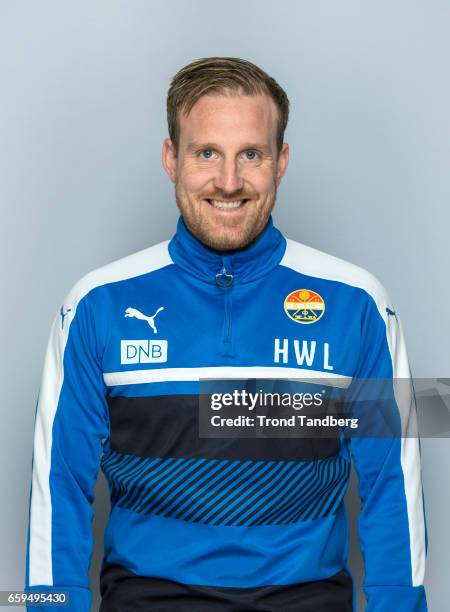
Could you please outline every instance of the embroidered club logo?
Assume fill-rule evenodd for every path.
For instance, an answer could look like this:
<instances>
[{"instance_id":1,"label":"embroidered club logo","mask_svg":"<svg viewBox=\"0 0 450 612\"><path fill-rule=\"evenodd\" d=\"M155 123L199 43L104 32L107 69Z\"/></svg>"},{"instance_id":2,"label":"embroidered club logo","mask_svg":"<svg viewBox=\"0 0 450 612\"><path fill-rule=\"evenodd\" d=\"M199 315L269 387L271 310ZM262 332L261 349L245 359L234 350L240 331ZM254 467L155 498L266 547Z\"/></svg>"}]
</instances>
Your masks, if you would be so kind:
<instances>
[{"instance_id":1,"label":"embroidered club logo","mask_svg":"<svg viewBox=\"0 0 450 612\"><path fill-rule=\"evenodd\" d=\"M322 297L314 291L306 289L299 289L292 292L285 298L284 305L284 309L287 315L294 321L301 324L311 324L316 322L322 317L325 310L325 303Z\"/></svg>"}]
</instances>

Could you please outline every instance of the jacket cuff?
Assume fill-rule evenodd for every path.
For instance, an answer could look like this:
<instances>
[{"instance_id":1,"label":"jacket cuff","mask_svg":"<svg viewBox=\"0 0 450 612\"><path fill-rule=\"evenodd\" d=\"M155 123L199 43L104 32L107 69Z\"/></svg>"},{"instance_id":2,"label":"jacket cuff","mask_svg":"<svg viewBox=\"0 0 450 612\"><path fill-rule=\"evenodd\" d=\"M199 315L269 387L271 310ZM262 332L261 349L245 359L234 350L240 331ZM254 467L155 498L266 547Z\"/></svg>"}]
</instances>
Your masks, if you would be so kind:
<instances>
[{"instance_id":1,"label":"jacket cuff","mask_svg":"<svg viewBox=\"0 0 450 612\"><path fill-rule=\"evenodd\" d=\"M386 612L386 610L394 610L397 612L428 612L425 590L423 585L415 587L407 586L367 586L363 588L367 599L367 605L366 612Z\"/></svg>"}]
</instances>

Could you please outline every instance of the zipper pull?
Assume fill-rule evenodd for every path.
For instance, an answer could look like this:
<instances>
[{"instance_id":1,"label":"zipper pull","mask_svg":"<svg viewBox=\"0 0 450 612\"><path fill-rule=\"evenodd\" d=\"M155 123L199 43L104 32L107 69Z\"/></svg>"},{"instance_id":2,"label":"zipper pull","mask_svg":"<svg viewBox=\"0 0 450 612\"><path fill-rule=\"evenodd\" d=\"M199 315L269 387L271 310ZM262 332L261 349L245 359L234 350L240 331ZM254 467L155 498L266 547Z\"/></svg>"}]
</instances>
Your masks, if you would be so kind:
<instances>
[{"instance_id":1,"label":"zipper pull","mask_svg":"<svg viewBox=\"0 0 450 612\"><path fill-rule=\"evenodd\" d=\"M215 275L215 281L216 285L222 288L226 288L231 287L234 281L234 276L228 272L225 266L223 264L221 271Z\"/></svg>"}]
</instances>

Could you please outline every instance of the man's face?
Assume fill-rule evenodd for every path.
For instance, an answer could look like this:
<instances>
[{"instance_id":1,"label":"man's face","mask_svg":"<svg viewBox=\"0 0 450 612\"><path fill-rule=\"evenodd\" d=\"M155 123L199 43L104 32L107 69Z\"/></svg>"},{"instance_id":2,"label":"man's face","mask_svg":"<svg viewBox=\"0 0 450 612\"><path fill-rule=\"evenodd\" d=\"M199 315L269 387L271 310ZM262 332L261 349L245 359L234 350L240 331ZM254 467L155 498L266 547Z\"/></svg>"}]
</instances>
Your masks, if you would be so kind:
<instances>
[{"instance_id":1,"label":"man's face","mask_svg":"<svg viewBox=\"0 0 450 612\"><path fill-rule=\"evenodd\" d=\"M222 251L243 248L252 242L264 228L275 203L277 188L288 164L288 144L284 143L281 153L277 155L276 139L278 108L269 95L246 96L229 93L232 95L204 95L196 102L188 116L179 117L180 127L179 148L176 156L171 139L164 140L162 159L163 164L175 186L176 202L188 228L201 242L214 249Z\"/></svg>"}]
</instances>

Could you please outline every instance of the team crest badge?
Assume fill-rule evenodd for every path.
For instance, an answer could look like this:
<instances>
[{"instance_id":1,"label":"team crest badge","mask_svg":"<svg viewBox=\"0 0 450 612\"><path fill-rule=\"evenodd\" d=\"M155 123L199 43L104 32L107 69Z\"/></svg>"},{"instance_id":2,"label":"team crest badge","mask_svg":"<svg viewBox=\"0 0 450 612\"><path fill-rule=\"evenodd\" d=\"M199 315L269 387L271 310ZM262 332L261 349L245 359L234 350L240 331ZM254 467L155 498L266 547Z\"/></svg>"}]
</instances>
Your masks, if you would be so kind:
<instances>
[{"instance_id":1,"label":"team crest badge","mask_svg":"<svg viewBox=\"0 0 450 612\"><path fill-rule=\"evenodd\" d=\"M284 305L284 309L289 318L298 323L305 324L309 324L317 322L322 317L325 310L325 303L322 297L314 291L306 289L300 289L292 292L285 298Z\"/></svg>"}]
</instances>

